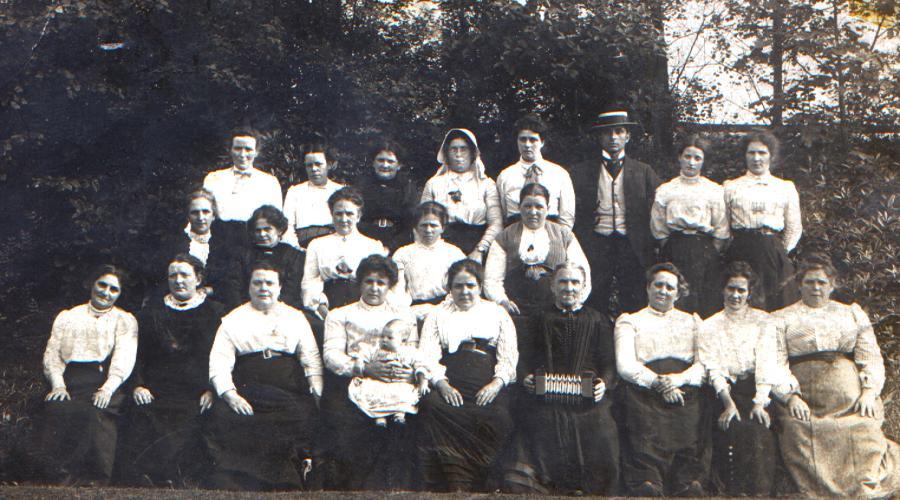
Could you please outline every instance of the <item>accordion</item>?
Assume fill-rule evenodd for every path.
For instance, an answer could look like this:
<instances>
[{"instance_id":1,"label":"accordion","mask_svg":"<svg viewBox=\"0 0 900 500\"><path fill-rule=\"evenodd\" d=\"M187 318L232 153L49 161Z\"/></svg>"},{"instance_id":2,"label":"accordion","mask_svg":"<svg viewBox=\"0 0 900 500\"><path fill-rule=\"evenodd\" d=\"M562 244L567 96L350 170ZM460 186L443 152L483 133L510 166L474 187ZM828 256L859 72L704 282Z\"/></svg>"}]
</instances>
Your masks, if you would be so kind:
<instances>
[{"instance_id":1,"label":"accordion","mask_svg":"<svg viewBox=\"0 0 900 500\"><path fill-rule=\"evenodd\" d=\"M595 375L593 371L585 371L580 374L571 374L549 373L539 369L535 374L535 395L541 398L546 402L574 405L593 403L594 397L593 391Z\"/></svg>"}]
</instances>

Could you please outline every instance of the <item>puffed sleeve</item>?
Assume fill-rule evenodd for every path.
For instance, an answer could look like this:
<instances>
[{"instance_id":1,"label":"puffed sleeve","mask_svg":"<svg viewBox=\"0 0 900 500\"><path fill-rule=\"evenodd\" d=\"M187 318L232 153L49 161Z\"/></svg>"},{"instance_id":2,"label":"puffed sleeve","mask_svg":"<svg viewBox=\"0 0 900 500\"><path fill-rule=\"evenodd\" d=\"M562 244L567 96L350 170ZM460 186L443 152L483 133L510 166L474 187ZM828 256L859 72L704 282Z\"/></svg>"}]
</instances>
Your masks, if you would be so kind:
<instances>
[{"instance_id":1,"label":"puffed sleeve","mask_svg":"<svg viewBox=\"0 0 900 500\"><path fill-rule=\"evenodd\" d=\"M857 337L853 354L855 363L859 366L859 375L862 389L873 389L876 394L880 394L883 388L886 379L883 357L868 316L858 304L852 304L851 310L857 329Z\"/></svg>"},{"instance_id":2,"label":"puffed sleeve","mask_svg":"<svg viewBox=\"0 0 900 500\"><path fill-rule=\"evenodd\" d=\"M128 313L122 312L117 319L115 339L108 375L106 380L100 389L111 394L129 377L135 365L138 342L138 323L134 316Z\"/></svg>"},{"instance_id":3,"label":"puffed sleeve","mask_svg":"<svg viewBox=\"0 0 900 500\"><path fill-rule=\"evenodd\" d=\"M318 347L316 341L309 324L302 313L298 313L293 326L299 333L298 345L296 347L296 351L297 357L304 369L305 377L319 376L323 376L323 366Z\"/></svg>"},{"instance_id":4,"label":"puffed sleeve","mask_svg":"<svg viewBox=\"0 0 900 500\"><path fill-rule=\"evenodd\" d=\"M503 218L500 203L500 198L495 184L493 180L487 179L483 184L483 194L486 207L486 217L487 227L481 240L478 245L485 247L489 247L496 237L499 235L503 228Z\"/></svg>"},{"instance_id":5,"label":"puffed sleeve","mask_svg":"<svg viewBox=\"0 0 900 500\"><path fill-rule=\"evenodd\" d=\"M767 407L770 401L769 396L775 383L771 380L772 377L766 374L778 374L776 338L777 330L774 323L769 321L759 323L759 335L755 351L755 367L754 372L756 384L756 391L753 402Z\"/></svg>"},{"instance_id":6,"label":"puffed sleeve","mask_svg":"<svg viewBox=\"0 0 900 500\"><path fill-rule=\"evenodd\" d=\"M436 199L433 188L433 182L435 178L434 176L427 181L423 189L421 196L420 203L423 203L429 201L433 201Z\"/></svg>"},{"instance_id":7,"label":"puffed sleeve","mask_svg":"<svg viewBox=\"0 0 900 500\"><path fill-rule=\"evenodd\" d=\"M799 383L790 371L787 343L786 339L788 323L784 317L783 311L774 313L771 318L775 321L774 363L767 365L764 369L762 382L772 384L772 394L780 401L784 402L793 394L799 394Z\"/></svg>"},{"instance_id":8,"label":"puffed sleeve","mask_svg":"<svg viewBox=\"0 0 900 500\"><path fill-rule=\"evenodd\" d=\"M236 348L231 340L229 331L224 321L218 328L210 353L209 360L209 373L210 381L219 396L230 390L235 389L232 376L232 372L235 364L236 356Z\"/></svg>"},{"instance_id":9,"label":"puffed sleeve","mask_svg":"<svg viewBox=\"0 0 900 500\"><path fill-rule=\"evenodd\" d=\"M722 367L720 362L722 354L718 337L719 329L723 327L723 323L716 318L710 318L700 324L700 329L698 355L700 361L707 370L710 385L712 386L717 394L723 391L729 391L729 386L727 380L727 375Z\"/></svg>"},{"instance_id":10,"label":"puffed sleeve","mask_svg":"<svg viewBox=\"0 0 900 500\"><path fill-rule=\"evenodd\" d=\"M425 369L420 372L426 373L433 385L441 380L446 379L446 369L440 362L443 351L443 346L440 337L440 332L438 326L438 318L439 314L435 311L427 315L423 324L419 348L420 358Z\"/></svg>"},{"instance_id":11,"label":"puffed sleeve","mask_svg":"<svg viewBox=\"0 0 900 500\"><path fill-rule=\"evenodd\" d=\"M274 176L270 176L265 188L265 204L268 204L282 210L282 192L280 183Z\"/></svg>"},{"instance_id":12,"label":"puffed sleeve","mask_svg":"<svg viewBox=\"0 0 900 500\"><path fill-rule=\"evenodd\" d=\"M566 174L560 177L561 190L559 204L559 220L560 224L564 225L571 229L574 227L576 206L576 199L573 184L570 175Z\"/></svg>"},{"instance_id":13,"label":"puffed sleeve","mask_svg":"<svg viewBox=\"0 0 900 500\"><path fill-rule=\"evenodd\" d=\"M491 244L486 260L484 270L484 291L487 298L497 303L509 299L505 291L505 285L506 263L507 255L505 250L496 238Z\"/></svg>"},{"instance_id":14,"label":"puffed sleeve","mask_svg":"<svg viewBox=\"0 0 900 500\"><path fill-rule=\"evenodd\" d=\"M328 303L327 298L324 294L324 281L318 265L319 261L318 254L320 250L321 240L315 238L308 246L301 283L301 290L303 306L314 312L321 303Z\"/></svg>"},{"instance_id":15,"label":"puffed sleeve","mask_svg":"<svg viewBox=\"0 0 900 500\"><path fill-rule=\"evenodd\" d=\"M329 313L326 318L324 328L323 354L325 366L335 374L346 377L361 376L364 371L364 360L357 358L353 358L347 354L347 334L346 327L347 319L342 307Z\"/></svg>"},{"instance_id":16,"label":"puffed sleeve","mask_svg":"<svg viewBox=\"0 0 900 500\"><path fill-rule=\"evenodd\" d=\"M66 310L58 314L53 323L50 336L43 357L43 367L44 373L52 389L65 388L64 373L66 364L61 355L61 340L65 333L68 327L68 315Z\"/></svg>"},{"instance_id":17,"label":"puffed sleeve","mask_svg":"<svg viewBox=\"0 0 900 500\"><path fill-rule=\"evenodd\" d=\"M669 237L670 233L670 230L666 222L666 207L664 203L664 199L661 192L656 192L655 200L651 208L650 217L650 226L651 234L658 240L663 240Z\"/></svg>"},{"instance_id":18,"label":"puffed sleeve","mask_svg":"<svg viewBox=\"0 0 900 500\"><path fill-rule=\"evenodd\" d=\"M718 188L719 196L710 201L710 223L712 227L711 235L715 238L721 240L726 240L730 238L730 228L728 218L728 213L724 196L724 189Z\"/></svg>"},{"instance_id":19,"label":"puffed sleeve","mask_svg":"<svg viewBox=\"0 0 900 500\"><path fill-rule=\"evenodd\" d=\"M497 340L497 361L494 372L494 376L502 381L504 385L508 385L516 381L516 369L519 356L515 326L510 316L504 308L496 306L497 313L499 317L498 325L499 329L499 334Z\"/></svg>"},{"instance_id":20,"label":"puffed sleeve","mask_svg":"<svg viewBox=\"0 0 900 500\"><path fill-rule=\"evenodd\" d=\"M786 189L788 198L784 213L784 222L783 241L786 251L789 252L795 248L801 237L802 233L802 225L799 195L793 182L786 181Z\"/></svg>"},{"instance_id":21,"label":"puffed sleeve","mask_svg":"<svg viewBox=\"0 0 900 500\"><path fill-rule=\"evenodd\" d=\"M617 320L615 326L615 339L616 361L618 373L624 380L642 387L650 388L658 375L637 360L635 341L637 330L632 314L624 313Z\"/></svg>"},{"instance_id":22,"label":"puffed sleeve","mask_svg":"<svg viewBox=\"0 0 900 500\"><path fill-rule=\"evenodd\" d=\"M393 289L397 292L394 295L394 305L409 307L412 302L412 297L408 289L408 281L406 275L406 255L405 246L394 252L393 259L397 266L398 270L398 280Z\"/></svg>"},{"instance_id":23,"label":"puffed sleeve","mask_svg":"<svg viewBox=\"0 0 900 500\"><path fill-rule=\"evenodd\" d=\"M299 241L298 241L296 233L297 203L295 186L291 186L288 190L285 196L284 203L284 214L287 218L288 222L287 229L283 237L283 241L295 248L300 249Z\"/></svg>"}]
</instances>

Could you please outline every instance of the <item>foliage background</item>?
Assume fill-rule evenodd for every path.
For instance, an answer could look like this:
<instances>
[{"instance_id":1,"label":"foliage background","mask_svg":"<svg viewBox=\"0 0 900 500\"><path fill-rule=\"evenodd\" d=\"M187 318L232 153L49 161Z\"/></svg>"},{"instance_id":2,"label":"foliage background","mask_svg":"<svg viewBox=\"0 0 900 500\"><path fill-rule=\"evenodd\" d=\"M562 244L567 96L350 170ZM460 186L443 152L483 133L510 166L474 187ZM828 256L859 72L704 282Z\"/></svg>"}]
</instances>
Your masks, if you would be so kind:
<instances>
[{"instance_id":1,"label":"foliage background","mask_svg":"<svg viewBox=\"0 0 900 500\"><path fill-rule=\"evenodd\" d=\"M230 128L248 123L265 132L259 164L280 178L283 188L305 179L296 154L302 142L320 134L330 141L337 179L350 182L367 164L367 145L381 134L393 137L407 148L401 159L421 184L435 171L435 151L446 128L460 125L475 130L491 175L517 159L511 123L525 112L538 111L553 129L545 154L565 166L589 155L594 147L585 129L592 115L608 103L625 103L637 114L646 132L632 140L632 154L652 163L663 178L674 177L672 142L692 129L675 123L707 120L694 100L703 89L679 87L670 92L661 18L674 7L663 2L534 2L445 0L440 2L381 1L209 0L203 2L75 0L1 0L0 25L0 189L0 335L0 482L22 481L31 478L25 458L31 411L44 390L39 360L55 313L87 299L82 279L93 265L110 260L133 270L133 285L120 302L129 311L140 306L142 284L163 271L147 268L156 240L182 227L183 197L212 169L225 165ZM893 378L885 397L892 414L899 346L891 330L896 323L898 227L896 136L864 134L868 118L834 125L833 115L804 108L803 116L778 131L786 143L779 174L796 182L803 202L805 231L799 254L814 248L828 250L846 273L844 295L861 303L873 315ZM715 132L719 149L707 162L706 175L720 182L744 171L735 133ZM896 88L877 87L858 101L896 99ZM880 108L866 107L868 116L881 117ZM863 113L848 107L851 118ZM890 433L900 435L893 419Z\"/></svg>"}]
</instances>

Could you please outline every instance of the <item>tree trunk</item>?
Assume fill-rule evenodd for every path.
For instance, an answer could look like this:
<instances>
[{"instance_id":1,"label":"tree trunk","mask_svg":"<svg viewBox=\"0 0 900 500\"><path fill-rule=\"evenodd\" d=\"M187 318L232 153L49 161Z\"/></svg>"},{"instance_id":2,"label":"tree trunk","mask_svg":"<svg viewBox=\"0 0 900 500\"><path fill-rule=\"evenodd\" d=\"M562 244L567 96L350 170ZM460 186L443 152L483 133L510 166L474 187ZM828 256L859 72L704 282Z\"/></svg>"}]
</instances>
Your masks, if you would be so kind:
<instances>
[{"instance_id":1,"label":"tree trunk","mask_svg":"<svg viewBox=\"0 0 900 500\"><path fill-rule=\"evenodd\" d=\"M784 50L784 38L785 34L784 19L785 12L784 7L783 0L774 0L772 12L772 49L770 57L770 62L773 72L773 77L772 84L773 88L771 114L771 126L777 130L783 125L784 96L783 72Z\"/></svg>"}]
</instances>

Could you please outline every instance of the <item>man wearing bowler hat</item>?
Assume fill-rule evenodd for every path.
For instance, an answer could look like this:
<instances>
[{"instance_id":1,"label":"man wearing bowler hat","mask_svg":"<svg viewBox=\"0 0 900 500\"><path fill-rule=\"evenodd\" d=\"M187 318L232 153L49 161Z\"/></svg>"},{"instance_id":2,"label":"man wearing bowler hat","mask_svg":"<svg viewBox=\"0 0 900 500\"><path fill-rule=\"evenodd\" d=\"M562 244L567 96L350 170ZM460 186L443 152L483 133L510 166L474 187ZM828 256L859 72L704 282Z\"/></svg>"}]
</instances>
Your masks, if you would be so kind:
<instances>
[{"instance_id":1,"label":"man wearing bowler hat","mask_svg":"<svg viewBox=\"0 0 900 500\"><path fill-rule=\"evenodd\" d=\"M635 312L647 304L645 288L645 270L654 263L654 241L650 232L649 216L656 188L661 183L656 173L649 165L627 157L625 149L633 130L640 125L630 119L625 109L610 109L598 115L592 127L601 147L595 156L577 165L572 173L576 194L576 220L574 229L579 241L585 249L591 265L593 292L587 303L600 310L610 312L609 302L614 277L618 291L619 312Z\"/></svg>"}]
</instances>

